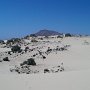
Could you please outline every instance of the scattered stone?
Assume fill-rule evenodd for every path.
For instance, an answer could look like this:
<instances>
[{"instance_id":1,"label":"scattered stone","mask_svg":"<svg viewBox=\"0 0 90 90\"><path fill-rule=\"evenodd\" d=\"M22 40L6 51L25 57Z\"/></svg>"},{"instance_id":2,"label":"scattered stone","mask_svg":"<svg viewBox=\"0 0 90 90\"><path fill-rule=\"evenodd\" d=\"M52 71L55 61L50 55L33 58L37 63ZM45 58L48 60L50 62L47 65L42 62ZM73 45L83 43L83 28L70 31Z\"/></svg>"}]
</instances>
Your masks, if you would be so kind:
<instances>
[{"instance_id":1,"label":"scattered stone","mask_svg":"<svg viewBox=\"0 0 90 90\"><path fill-rule=\"evenodd\" d=\"M11 61L7 58L9 57L5 57L4 59L3 57L3 61Z\"/></svg>"},{"instance_id":2,"label":"scattered stone","mask_svg":"<svg viewBox=\"0 0 90 90\"><path fill-rule=\"evenodd\" d=\"M29 47L25 47L25 51L26 53L29 49Z\"/></svg>"},{"instance_id":3,"label":"scattered stone","mask_svg":"<svg viewBox=\"0 0 90 90\"><path fill-rule=\"evenodd\" d=\"M46 59L46 57L42 55L42 58L45 59Z\"/></svg>"},{"instance_id":4,"label":"scattered stone","mask_svg":"<svg viewBox=\"0 0 90 90\"><path fill-rule=\"evenodd\" d=\"M0 62L2 62L1 59Z\"/></svg>"},{"instance_id":5,"label":"scattered stone","mask_svg":"<svg viewBox=\"0 0 90 90\"><path fill-rule=\"evenodd\" d=\"M37 56L35 55L34 53L33 57Z\"/></svg>"},{"instance_id":6,"label":"scattered stone","mask_svg":"<svg viewBox=\"0 0 90 90\"><path fill-rule=\"evenodd\" d=\"M7 54L12 55L12 52L10 51L7 52L9 53Z\"/></svg>"},{"instance_id":7,"label":"scattered stone","mask_svg":"<svg viewBox=\"0 0 90 90\"><path fill-rule=\"evenodd\" d=\"M32 38L31 42L36 42L34 43L39 42L37 40L33 39Z\"/></svg>"},{"instance_id":8,"label":"scattered stone","mask_svg":"<svg viewBox=\"0 0 90 90\"><path fill-rule=\"evenodd\" d=\"M49 69L44 69L44 73L49 73L50 72Z\"/></svg>"}]
</instances>

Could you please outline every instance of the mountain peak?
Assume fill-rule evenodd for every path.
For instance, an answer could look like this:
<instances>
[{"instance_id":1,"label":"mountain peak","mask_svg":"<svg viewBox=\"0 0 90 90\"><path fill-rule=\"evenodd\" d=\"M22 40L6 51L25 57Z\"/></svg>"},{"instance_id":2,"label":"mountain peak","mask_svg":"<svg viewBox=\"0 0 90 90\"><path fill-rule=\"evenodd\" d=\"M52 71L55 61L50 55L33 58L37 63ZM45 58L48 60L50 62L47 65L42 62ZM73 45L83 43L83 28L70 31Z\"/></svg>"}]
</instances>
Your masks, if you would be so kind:
<instances>
[{"instance_id":1,"label":"mountain peak","mask_svg":"<svg viewBox=\"0 0 90 90\"><path fill-rule=\"evenodd\" d=\"M61 33L51 30L43 29L45 30L41 30L38 32L34 34L37 36L48 36L57 35L61 35Z\"/></svg>"}]
</instances>

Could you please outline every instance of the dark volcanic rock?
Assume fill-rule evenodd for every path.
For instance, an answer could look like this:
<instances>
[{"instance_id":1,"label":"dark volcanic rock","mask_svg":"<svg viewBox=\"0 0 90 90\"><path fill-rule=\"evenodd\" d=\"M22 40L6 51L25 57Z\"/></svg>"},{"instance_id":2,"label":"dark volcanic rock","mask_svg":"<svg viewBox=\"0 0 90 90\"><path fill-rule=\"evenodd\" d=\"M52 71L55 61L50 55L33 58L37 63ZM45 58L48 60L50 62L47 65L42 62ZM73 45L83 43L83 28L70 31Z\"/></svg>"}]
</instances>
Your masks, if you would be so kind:
<instances>
[{"instance_id":1,"label":"dark volcanic rock","mask_svg":"<svg viewBox=\"0 0 90 90\"><path fill-rule=\"evenodd\" d=\"M4 59L3 57L3 61L11 61L7 58L9 57L5 57Z\"/></svg>"},{"instance_id":2,"label":"dark volcanic rock","mask_svg":"<svg viewBox=\"0 0 90 90\"><path fill-rule=\"evenodd\" d=\"M20 64L21 66L26 65L31 65L35 66L36 64L36 63L33 58L32 58L28 59L28 60L23 62L23 63Z\"/></svg>"},{"instance_id":3,"label":"dark volcanic rock","mask_svg":"<svg viewBox=\"0 0 90 90\"><path fill-rule=\"evenodd\" d=\"M56 35L60 35L62 34L55 31L47 30L41 30L38 32L34 34L37 36L49 36Z\"/></svg>"},{"instance_id":4,"label":"dark volcanic rock","mask_svg":"<svg viewBox=\"0 0 90 90\"><path fill-rule=\"evenodd\" d=\"M19 52L17 53L21 52L21 46L20 48L17 44L15 47L14 45L11 49L12 52L14 53Z\"/></svg>"},{"instance_id":5,"label":"dark volcanic rock","mask_svg":"<svg viewBox=\"0 0 90 90\"><path fill-rule=\"evenodd\" d=\"M49 69L44 69L44 73L49 73L50 72Z\"/></svg>"}]
</instances>

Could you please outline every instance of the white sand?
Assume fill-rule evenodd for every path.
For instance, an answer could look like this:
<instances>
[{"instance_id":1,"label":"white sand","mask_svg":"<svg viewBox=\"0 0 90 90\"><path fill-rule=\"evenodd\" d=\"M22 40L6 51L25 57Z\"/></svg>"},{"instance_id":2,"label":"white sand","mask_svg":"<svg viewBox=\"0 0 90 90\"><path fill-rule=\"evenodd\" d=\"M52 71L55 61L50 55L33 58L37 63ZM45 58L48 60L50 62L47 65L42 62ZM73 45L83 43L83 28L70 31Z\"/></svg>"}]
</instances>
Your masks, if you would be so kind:
<instances>
[{"instance_id":1,"label":"white sand","mask_svg":"<svg viewBox=\"0 0 90 90\"><path fill-rule=\"evenodd\" d=\"M70 38L66 38L62 40L60 39L54 39L52 40L50 39L51 42L47 44L42 44L38 46L40 47L45 46L40 50L45 51L49 45L51 47L53 48L58 45L60 46L67 45L71 45L71 47L69 47L67 51L58 52L57 55L55 52L48 55L46 59L47 60L43 60L39 58L35 58L36 63L39 64L43 64L49 66L56 66L61 64L62 61L64 64L65 71L57 73L44 74L44 73L35 74L31 74L27 75L28 74L23 74L19 75L15 73L11 73L9 70L11 67L17 64L17 65L21 62L26 60L27 59L35 53L38 51L35 51L31 53L25 54L21 56L19 56L15 58L12 57L15 55L9 57L11 61L9 62L0 62L0 90L90 90L90 45L84 42L88 41L86 42L90 43L90 37L85 37L81 38L77 37L74 37ZM8 49L3 49L3 51L1 47L0 52L7 50ZM62 43L55 43L58 41L62 41ZM50 43L53 42L54 42L54 43Z\"/></svg>"}]
</instances>

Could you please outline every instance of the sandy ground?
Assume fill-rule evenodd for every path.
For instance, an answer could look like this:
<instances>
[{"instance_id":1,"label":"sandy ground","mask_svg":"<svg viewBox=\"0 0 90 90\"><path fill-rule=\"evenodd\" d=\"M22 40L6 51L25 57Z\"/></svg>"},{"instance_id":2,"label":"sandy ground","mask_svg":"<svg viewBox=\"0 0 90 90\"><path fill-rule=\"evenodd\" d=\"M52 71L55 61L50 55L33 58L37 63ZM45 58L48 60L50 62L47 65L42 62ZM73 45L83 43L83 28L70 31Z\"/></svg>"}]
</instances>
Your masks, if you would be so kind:
<instances>
[{"instance_id":1,"label":"sandy ground","mask_svg":"<svg viewBox=\"0 0 90 90\"><path fill-rule=\"evenodd\" d=\"M27 75L28 74L22 74L18 75L17 73L11 73L9 69L14 66L17 65L18 65L23 61L27 59L37 52L38 51L31 52L33 53L28 53L20 56L20 54L18 57L14 57L16 54L12 56L9 56L10 60L10 62L0 62L0 90L90 90L90 37L81 37L83 38L76 37L72 37L70 38L58 39L52 39L48 40L51 42L47 43L42 43L38 45L36 46L41 47L43 47L43 48L39 50L45 51L46 50L48 46L52 48L56 47L57 45L60 46L66 45L70 45L70 46L67 51L55 52L50 53L49 55L45 55L47 58L44 60L43 60L39 57L38 59L36 56L35 60L37 64L43 65L43 67L36 67L40 70L42 68L47 67L51 67L59 65L63 62L64 66L63 64L65 70L63 72L55 73L48 73L44 74L44 73L35 74L31 74ZM4 48L0 48L0 54L2 54L4 52L8 51L11 49ZM6 54L3 54L0 58L5 57ZM61 41L61 43L58 43L58 41ZM30 48L35 47L37 47L35 46L30 47Z\"/></svg>"}]
</instances>

